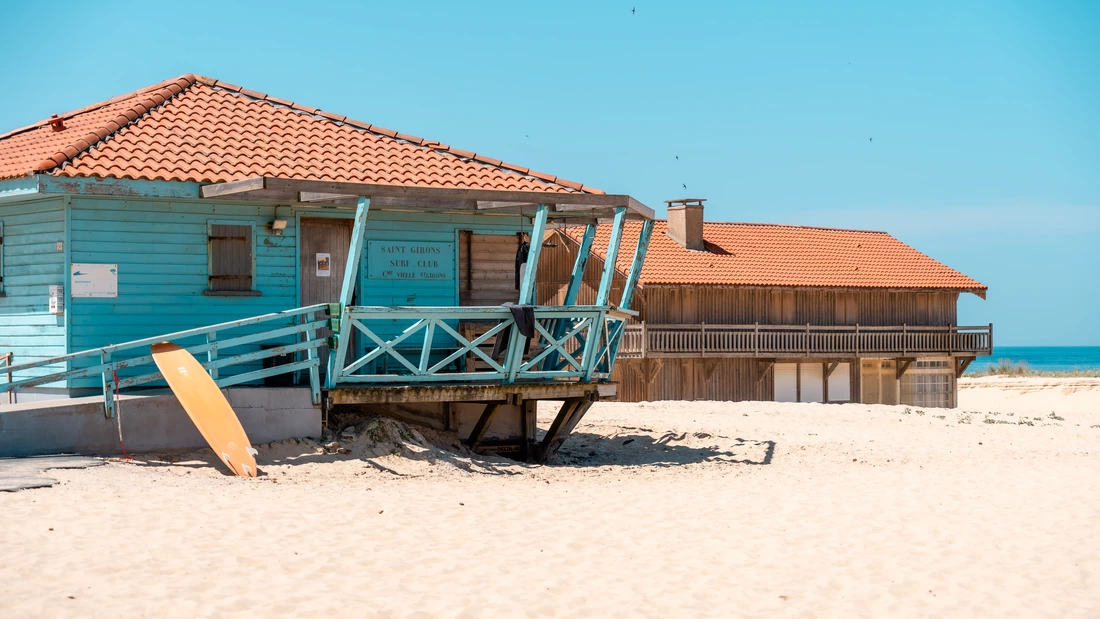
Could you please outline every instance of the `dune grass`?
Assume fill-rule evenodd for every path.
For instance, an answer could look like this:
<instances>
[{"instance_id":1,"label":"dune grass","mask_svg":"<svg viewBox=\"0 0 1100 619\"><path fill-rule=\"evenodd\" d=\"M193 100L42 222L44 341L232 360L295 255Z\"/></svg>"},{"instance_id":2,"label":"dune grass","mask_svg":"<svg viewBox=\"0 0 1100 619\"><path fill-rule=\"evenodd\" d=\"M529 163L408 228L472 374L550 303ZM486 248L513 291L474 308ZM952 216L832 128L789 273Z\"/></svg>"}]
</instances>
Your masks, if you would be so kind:
<instances>
[{"instance_id":1,"label":"dune grass","mask_svg":"<svg viewBox=\"0 0 1100 619\"><path fill-rule=\"evenodd\" d=\"M980 370L967 370L963 377L1009 376L1030 377L1100 377L1100 369L1050 370L1033 370L1026 361L1015 361L1005 358L1000 358L994 363Z\"/></svg>"}]
</instances>

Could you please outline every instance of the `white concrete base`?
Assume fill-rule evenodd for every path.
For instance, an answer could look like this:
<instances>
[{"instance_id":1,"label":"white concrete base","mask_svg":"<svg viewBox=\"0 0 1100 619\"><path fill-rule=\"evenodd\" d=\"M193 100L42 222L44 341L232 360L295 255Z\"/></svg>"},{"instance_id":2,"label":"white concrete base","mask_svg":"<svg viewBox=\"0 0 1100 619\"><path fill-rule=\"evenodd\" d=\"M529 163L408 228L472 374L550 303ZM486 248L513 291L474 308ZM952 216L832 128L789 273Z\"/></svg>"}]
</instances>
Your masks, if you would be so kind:
<instances>
[{"instance_id":1,"label":"white concrete base","mask_svg":"<svg viewBox=\"0 0 1100 619\"><path fill-rule=\"evenodd\" d=\"M121 453L118 435L118 420L104 418L102 396L97 396L0 406L0 457L68 453L95 455L116 455ZM321 409L312 403L309 388L256 388L223 389L253 444L302 437L319 437L321 433ZM130 453L207 447L205 442L174 396L169 393L165 395L122 396L118 402L124 442Z\"/></svg>"}]
</instances>

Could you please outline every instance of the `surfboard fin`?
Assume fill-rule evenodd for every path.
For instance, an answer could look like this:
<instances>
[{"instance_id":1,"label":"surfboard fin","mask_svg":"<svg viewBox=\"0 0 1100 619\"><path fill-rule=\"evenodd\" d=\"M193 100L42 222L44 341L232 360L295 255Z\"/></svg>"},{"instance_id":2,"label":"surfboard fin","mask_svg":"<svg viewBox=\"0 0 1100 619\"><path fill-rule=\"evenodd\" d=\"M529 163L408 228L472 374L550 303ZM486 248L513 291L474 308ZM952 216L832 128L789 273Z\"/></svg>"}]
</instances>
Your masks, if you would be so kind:
<instances>
[{"instance_id":1,"label":"surfboard fin","mask_svg":"<svg viewBox=\"0 0 1100 619\"><path fill-rule=\"evenodd\" d=\"M247 447L246 450L248 454L254 457L258 455L258 450L252 447Z\"/></svg>"},{"instance_id":2,"label":"surfboard fin","mask_svg":"<svg viewBox=\"0 0 1100 619\"><path fill-rule=\"evenodd\" d=\"M230 457L228 453L224 452L221 453L223 459L226 463L230 463Z\"/></svg>"}]
</instances>

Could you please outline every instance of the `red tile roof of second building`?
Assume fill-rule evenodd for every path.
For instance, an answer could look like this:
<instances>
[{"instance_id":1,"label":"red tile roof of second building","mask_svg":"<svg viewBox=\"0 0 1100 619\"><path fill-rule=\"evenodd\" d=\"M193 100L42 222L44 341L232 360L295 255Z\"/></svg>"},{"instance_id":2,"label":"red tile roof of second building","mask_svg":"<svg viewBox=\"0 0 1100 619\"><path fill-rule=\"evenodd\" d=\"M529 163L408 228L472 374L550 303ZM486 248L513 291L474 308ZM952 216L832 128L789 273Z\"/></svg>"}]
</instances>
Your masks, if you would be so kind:
<instances>
[{"instance_id":1,"label":"red tile roof of second building","mask_svg":"<svg viewBox=\"0 0 1100 619\"><path fill-rule=\"evenodd\" d=\"M60 176L84 176L204 182L224 182L260 176L412 186L533 191L604 193L599 190L485 156L379 127L200 76L188 75L59 116L64 128L57 130L50 119L0 135L0 179L45 172Z\"/></svg>"},{"instance_id":2,"label":"red tile roof of second building","mask_svg":"<svg viewBox=\"0 0 1100 619\"><path fill-rule=\"evenodd\" d=\"M914 249L884 232L751 223L706 222L704 226L705 251L688 250L667 236L667 221L658 220L655 225L640 278L640 284L677 285L722 285L796 287L929 289L969 291L984 294L986 286ZM625 274L629 269L641 227L641 222L626 222L616 267ZM611 225L599 225L592 250L603 259L606 255ZM571 227L565 232L577 242L583 235L583 227Z\"/></svg>"}]
</instances>

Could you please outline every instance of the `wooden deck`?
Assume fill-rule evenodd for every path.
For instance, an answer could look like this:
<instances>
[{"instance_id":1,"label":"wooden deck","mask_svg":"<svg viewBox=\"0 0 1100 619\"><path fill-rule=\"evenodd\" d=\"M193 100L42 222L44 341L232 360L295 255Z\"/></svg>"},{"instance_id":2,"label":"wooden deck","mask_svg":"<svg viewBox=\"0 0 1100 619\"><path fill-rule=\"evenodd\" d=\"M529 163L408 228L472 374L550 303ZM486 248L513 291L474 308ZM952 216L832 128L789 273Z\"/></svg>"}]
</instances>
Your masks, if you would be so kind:
<instances>
[{"instance_id":1,"label":"wooden deck","mask_svg":"<svg viewBox=\"0 0 1100 619\"><path fill-rule=\"evenodd\" d=\"M983 356L992 354L992 324L985 326L859 326L770 325L642 324L626 326L618 353L620 358L711 358L734 357L785 358L832 358L940 356Z\"/></svg>"}]
</instances>

